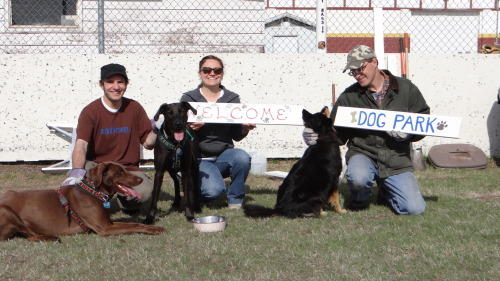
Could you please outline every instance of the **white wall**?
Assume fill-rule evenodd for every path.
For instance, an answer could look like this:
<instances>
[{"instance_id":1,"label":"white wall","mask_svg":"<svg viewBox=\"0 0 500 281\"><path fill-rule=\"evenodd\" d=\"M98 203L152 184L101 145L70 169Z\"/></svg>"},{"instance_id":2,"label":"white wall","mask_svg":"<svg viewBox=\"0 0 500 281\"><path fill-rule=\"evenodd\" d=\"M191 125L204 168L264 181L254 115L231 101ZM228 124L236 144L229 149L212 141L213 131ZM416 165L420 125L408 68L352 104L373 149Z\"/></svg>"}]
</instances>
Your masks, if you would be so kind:
<instances>
[{"instance_id":1,"label":"white wall","mask_svg":"<svg viewBox=\"0 0 500 281\"><path fill-rule=\"evenodd\" d=\"M177 101L182 93L196 87L199 82L197 75L197 63L204 54L172 54L168 55L94 55L82 56L60 55L0 55L0 143L0 162L21 160L27 161L63 159L67 157L68 143L48 131L46 123L75 124L81 109L102 94L98 84L100 66L112 62L125 64L131 81L126 96L140 101L152 117L161 103L169 101ZM500 87L497 70L500 63L500 55L469 54L438 56L410 55L410 77L420 89L430 106L433 114L440 115L463 116L463 122L460 140L428 137L417 143L426 152L433 144L458 142L474 144L489 154L500 156L500 106L495 103ZM310 111L319 111L323 105L331 104L332 83L336 83L337 95L353 82L352 78L341 72L345 62L345 54L304 54L298 55L274 54L220 54L226 65L226 74L223 83L227 88L240 94L244 103L273 103L298 104ZM302 126L260 126L237 146L244 148L259 150L268 157L299 157L305 148L301 138ZM147 160L153 157L149 150L144 156ZM392 72L399 75L399 65ZM398 56L391 61L400 61Z\"/></svg>"}]
</instances>

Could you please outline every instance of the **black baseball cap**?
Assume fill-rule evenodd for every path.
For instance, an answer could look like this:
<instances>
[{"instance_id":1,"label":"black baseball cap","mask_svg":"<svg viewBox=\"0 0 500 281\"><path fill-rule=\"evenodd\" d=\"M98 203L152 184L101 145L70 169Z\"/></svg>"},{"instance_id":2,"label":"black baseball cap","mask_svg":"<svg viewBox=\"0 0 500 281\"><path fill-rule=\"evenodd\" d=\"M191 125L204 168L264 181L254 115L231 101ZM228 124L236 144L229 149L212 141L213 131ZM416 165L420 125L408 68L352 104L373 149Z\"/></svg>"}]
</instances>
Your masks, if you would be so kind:
<instances>
[{"instance_id":1,"label":"black baseball cap","mask_svg":"<svg viewBox=\"0 0 500 281\"><path fill-rule=\"evenodd\" d=\"M126 73L126 69L123 65L117 64L111 63L113 64L108 64L101 67L101 80L107 79L108 78L114 75L116 75L118 74L124 77L128 83L128 77Z\"/></svg>"}]
</instances>

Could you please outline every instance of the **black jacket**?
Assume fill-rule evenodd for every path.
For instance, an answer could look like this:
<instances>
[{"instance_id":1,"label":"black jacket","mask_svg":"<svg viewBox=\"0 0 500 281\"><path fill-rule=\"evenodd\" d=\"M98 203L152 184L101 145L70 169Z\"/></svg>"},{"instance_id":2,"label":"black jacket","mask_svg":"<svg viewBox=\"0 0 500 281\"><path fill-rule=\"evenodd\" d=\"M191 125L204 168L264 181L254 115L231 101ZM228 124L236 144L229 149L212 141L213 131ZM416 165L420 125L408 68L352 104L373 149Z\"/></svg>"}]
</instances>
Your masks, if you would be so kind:
<instances>
[{"instance_id":1,"label":"black jacket","mask_svg":"<svg viewBox=\"0 0 500 281\"><path fill-rule=\"evenodd\" d=\"M207 123L196 131L196 135L199 142L199 145L202 157L210 157L219 155L228 148L233 148L234 146L233 140L238 141L242 140L248 133L243 134L242 124L223 124ZM198 88L185 93L181 97L180 101L195 102L208 102L202 95L198 86ZM239 95L226 89L221 84L221 87L224 91L223 96L217 100L217 103L240 103Z\"/></svg>"}]
</instances>

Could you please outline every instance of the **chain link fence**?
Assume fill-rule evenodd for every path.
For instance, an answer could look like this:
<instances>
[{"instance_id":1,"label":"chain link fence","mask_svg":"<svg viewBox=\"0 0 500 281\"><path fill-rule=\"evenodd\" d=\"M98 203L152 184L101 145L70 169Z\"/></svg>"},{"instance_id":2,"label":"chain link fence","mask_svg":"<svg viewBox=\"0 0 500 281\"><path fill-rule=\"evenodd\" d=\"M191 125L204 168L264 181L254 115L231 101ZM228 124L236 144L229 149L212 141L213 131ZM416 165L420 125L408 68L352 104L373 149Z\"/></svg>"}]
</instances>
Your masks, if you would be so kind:
<instances>
[{"instance_id":1,"label":"chain link fence","mask_svg":"<svg viewBox=\"0 0 500 281\"><path fill-rule=\"evenodd\" d=\"M111 54L124 53L149 53L153 54L202 52L277 53L310 53L318 51L316 13L317 0L107 0L0 0L0 53L9 54L65 53L78 54L105 53ZM479 53L484 44L500 48L499 33L499 0L328 0L326 4L326 51L332 53L344 53L357 44L374 45L374 7L382 7L385 53L401 52L401 39L406 34L410 40L409 48L412 53L440 54L445 53Z\"/></svg>"}]
</instances>

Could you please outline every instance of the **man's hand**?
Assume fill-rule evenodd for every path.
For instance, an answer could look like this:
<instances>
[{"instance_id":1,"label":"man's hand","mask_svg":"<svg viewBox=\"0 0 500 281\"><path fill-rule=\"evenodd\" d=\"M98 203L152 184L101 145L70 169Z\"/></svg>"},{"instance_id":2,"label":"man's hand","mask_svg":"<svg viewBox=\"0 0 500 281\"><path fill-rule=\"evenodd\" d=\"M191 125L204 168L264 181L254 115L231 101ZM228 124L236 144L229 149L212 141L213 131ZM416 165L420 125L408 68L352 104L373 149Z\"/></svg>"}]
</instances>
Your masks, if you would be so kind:
<instances>
[{"instance_id":1,"label":"man's hand","mask_svg":"<svg viewBox=\"0 0 500 281\"><path fill-rule=\"evenodd\" d=\"M158 118L158 120L151 119L151 124L153 132L158 133L158 132L162 125L164 121L164 117L161 113Z\"/></svg>"},{"instance_id":2,"label":"man's hand","mask_svg":"<svg viewBox=\"0 0 500 281\"><path fill-rule=\"evenodd\" d=\"M410 134L402 132L394 131L386 131L386 133L397 141L400 142L408 140L411 136Z\"/></svg>"},{"instance_id":3,"label":"man's hand","mask_svg":"<svg viewBox=\"0 0 500 281\"><path fill-rule=\"evenodd\" d=\"M313 145L317 143L318 135L317 133L316 133L310 128L305 127L302 134L303 138L305 143L309 146Z\"/></svg>"},{"instance_id":4,"label":"man's hand","mask_svg":"<svg viewBox=\"0 0 500 281\"><path fill-rule=\"evenodd\" d=\"M76 168L72 169L68 177L62 182L61 186L74 185L80 183L83 179L85 177L86 171L87 170L79 168Z\"/></svg>"}]
</instances>

